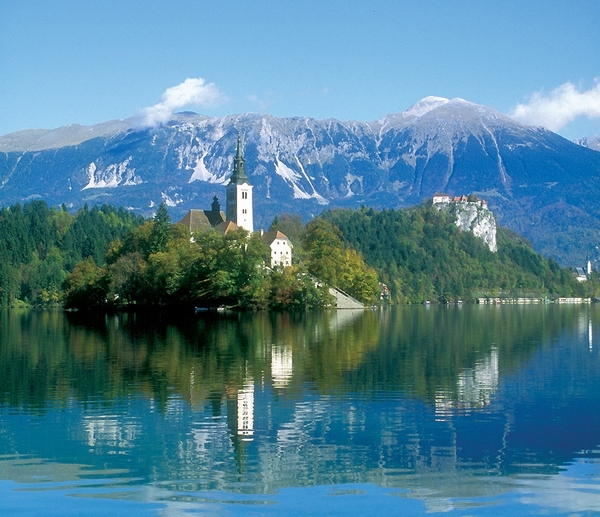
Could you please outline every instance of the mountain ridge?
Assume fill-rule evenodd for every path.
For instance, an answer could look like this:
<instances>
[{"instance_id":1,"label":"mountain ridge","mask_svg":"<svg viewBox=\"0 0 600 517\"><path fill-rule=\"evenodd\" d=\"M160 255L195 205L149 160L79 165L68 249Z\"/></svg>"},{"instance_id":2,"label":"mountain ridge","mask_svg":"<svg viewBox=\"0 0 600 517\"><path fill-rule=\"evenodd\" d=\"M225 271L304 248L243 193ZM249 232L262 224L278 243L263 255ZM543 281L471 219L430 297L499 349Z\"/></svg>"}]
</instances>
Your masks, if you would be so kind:
<instances>
[{"instance_id":1,"label":"mountain ridge","mask_svg":"<svg viewBox=\"0 0 600 517\"><path fill-rule=\"evenodd\" d=\"M37 198L76 208L86 203L106 203L122 205L148 216L162 200L168 204L175 220L190 208L208 208L214 195L222 196L232 168L238 132L243 136L247 170L255 189L257 224L267 228L273 216L285 212L299 213L305 220L319 214L324 208L371 206L380 209L413 206L441 191L453 195L472 193L485 198L501 224L525 235L543 255L553 255L565 265L584 258L600 239L600 219L596 198L600 190L600 153L569 141L543 128L523 125L490 108L457 98L426 97L402 113L388 115L374 122L319 120L308 117L280 118L255 112L214 118L189 112L175 114L167 124L144 128L137 117L88 126L71 125L54 130L13 133L0 138L0 203L4 205Z\"/></svg>"},{"instance_id":2,"label":"mountain ridge","mask_svg":"<svg viewBox=\"0 0 600 517\"><path fill-rule=\"evenodd\" d=\"M0 152L27 151L36 151L80 144L91 139L111 134L169 126L179 123L201 123L208 120L232 119L237 120L254 116L280 120L298 120L318 122L335 122L345 125L367 125L375 132L381 132L381 127L391 128L405 125L435 109L446 104L461 103L494 111L490 108L475 104L460 98L450 99L433 96L429 96L422 99L407 109L401 112L388 114L378 120L367 122L352 119L348 120L341 120L330 117L322 119L304 116L278 117L261 113L242 113L229 115L222 117L212 117L189 111L177 112L173 114L167 123L154 126L145 125L138 115L122 119L115 119L91 125L85 125L74 123L51 129L45 128L27 129L0 135ZM499 113L495 112L502 117L512 120L508 117ZM394 120L392 124L387 123ZM581 141L586 142L586 138Z\"/></svg>"}]
</instances>

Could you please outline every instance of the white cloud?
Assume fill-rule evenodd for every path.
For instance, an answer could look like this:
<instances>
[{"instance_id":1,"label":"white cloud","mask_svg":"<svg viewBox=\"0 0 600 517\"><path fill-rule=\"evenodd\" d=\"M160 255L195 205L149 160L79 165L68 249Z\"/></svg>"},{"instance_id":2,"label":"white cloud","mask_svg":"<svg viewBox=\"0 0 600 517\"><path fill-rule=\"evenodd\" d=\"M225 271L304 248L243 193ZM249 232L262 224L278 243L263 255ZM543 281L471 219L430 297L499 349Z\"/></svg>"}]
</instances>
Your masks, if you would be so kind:
<instances>
[{"instance_id":1,"label":"white cloud","mask_svg":"<svg viewBox=\"0 0 600 517\"><path fill-rule=\"evenodd\" d=\"M194 105L202 107L208 107L213 106L224 100L224 96L214 83L206 83L204 79L200 78L189 78L180 84L169 88L162 94L160 102L152 106L144 108L140 113L143 125L148 126L155 126L166 123L171 117L174 111L189 105Z\"/></svg>"},{"instance_id":2,"label":"white cloud","mask_svg":"<svg viewBox=\"0 0 600 517\"><path fill-rule=\"evenodd\" d=\"M515 119L527 124L544 126L553 131L559 130L579 117L586 116L591 118L600 117L600 80L596 79L595 86L586 91L581 91L573 84L569 82L559 86L546 95L541 92L535 93L526 104L518 104L509 115Z\"/></svg>"},{"instance_id":3,"label":"white cloud","mask_svg":"<svg viewBox=\"0 0 600 517\"><path fill-rule=\"evenodd\" d=\"M246 100L252 104L256 105L260 111L265 112L273 105L279 101L279 96L272 92L268 92L260 98L257 94L253 94L246 96Z\"/></svg>"}]
</instances>

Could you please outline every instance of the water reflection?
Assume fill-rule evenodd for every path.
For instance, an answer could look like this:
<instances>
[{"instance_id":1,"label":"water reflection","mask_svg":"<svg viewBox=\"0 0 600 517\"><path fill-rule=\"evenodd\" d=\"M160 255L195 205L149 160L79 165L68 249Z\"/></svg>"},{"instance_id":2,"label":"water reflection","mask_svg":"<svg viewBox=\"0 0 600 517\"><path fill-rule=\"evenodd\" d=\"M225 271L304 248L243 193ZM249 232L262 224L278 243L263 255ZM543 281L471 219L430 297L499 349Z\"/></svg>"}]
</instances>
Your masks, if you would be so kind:
<instances>
[{"instance_id":1,"label":"water reflection","mask_svg":"<svg viewBox=\"0 0 600 517\"><path fill-rule=\"evenodd\" d=\"M498 348L494 345L490 350L488 355L481 360L477 361L473 368L465 368L458 375L456 390L445 391L441 389L437 392L435 402L437 420L451 417L458 408L467 412L471 409L480 409L490 405L491 397L498 390L499 372Z\"/></svg>"},{"instance_id":2,"label":"water reflection","mask_svg":"<svg viewBox=\"0 0 600 517\"><path fill-rule=\"evenodd\" d=\"M348 311L298 314L108 315L21 311L0 314L0 478L16 480L14 458L29 458L30 465L63 464L73 478L108 478L160 490L162 494L220 491L266 495L288 487L356 484L410 490L411 497L425 499L430 512L457 508L457 497L479 498L514 493L539 475L564 477L565 465L591 464L597 477L600 437L600 359L592 337L599 318L597 306L407 307L377 311Z\"/></svg>"},{"instance_id":3,"label":"water reflection","mask_svg":"<svg viewBox=\"0 0 600 517\"><path fill-rule=\"evenodd\" d=\"M293 354L292 347L283 343L278 344L273 344L271 351L271 372L274 388L284 388L289 384L292 377L293 369Z\"/></svg>"}]
</instances>

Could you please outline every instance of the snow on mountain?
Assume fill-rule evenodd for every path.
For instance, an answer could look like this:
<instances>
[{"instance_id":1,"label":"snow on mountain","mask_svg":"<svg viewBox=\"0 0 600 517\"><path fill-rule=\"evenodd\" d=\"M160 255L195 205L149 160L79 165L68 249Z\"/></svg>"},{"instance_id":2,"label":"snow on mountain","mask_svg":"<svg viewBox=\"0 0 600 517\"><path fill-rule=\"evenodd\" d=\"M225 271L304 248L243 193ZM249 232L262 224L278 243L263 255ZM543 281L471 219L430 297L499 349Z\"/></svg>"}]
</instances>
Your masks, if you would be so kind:
<instances>
[{"instance_id":1,"label":"snow on mountain","mask_svg":"<svg viewBox=\"0 0 600 517\"><path fill-rule=\"evenodd\" d=\"M574 143L593 150L600 151L600 137L596 136L591 137L586 137L579 139L575 140Z\"/></svg>"},{"instance_id":2,"label":"snow on mountain","mask_svg":"<svg viewBox=\"0 0 600 517\"><path fill-rule=\"evenodd\" d=\"M87 203L108 203L131 207L145 215L151 215L162 200L170 204L174 221L190 208L207 208L215 195L224 197L224 187L231 173L238 132L242 135L247 172L253 184L257 225L268 226L273 215L291 211L308 218L335 206L357 207L363 204L380 208L411 206L439 192L457 195L473 192L486 199L501 223L526 235L544 253L566 258L561 242L577 240L569 256L600 238L600 218L596 209L596 195L600 190L600 154L570 142L549 131L520 124L490 108L459 99L427 97L405 111L369 123L357 121L317 120L305 117L282 118L256 114L241 114L218 118L188 112L175 114L167 124L154 128L141 128L134 119L109 122L90 127L74 126L48 131L19 132L0 137L0 203L4 205L42 197L52 204L64 203L75 208Z\"/></svg>"},{"instance_id":3,"label":"snow on mountain","mask_svg":"<svg viewBox=\"0 0 600 517\"><path fill-rule=\"evenodd\" d=\"M402 113L405 118L414 117L420 117L425 114L449 102L449 99L433 96L428 96L416 103L410 108Z\"/></svg>"},{"instance_id":4,"label":"snow on mountain","mask_svg":"<svg viewBox=\"0 0 600 517\"><path fill-rule=\"evenodd\" d=\"M114 188L121 186L128 186L137 185L143 182L141 178L135 175L135 168L128 167L133 158L133 156L130 156L120 163L114 164L110 164L103 168L98 168L94 161L87 167L87 172L89 179L88 183L81 190L91 189Z\"/></svg>"}]
</instances>

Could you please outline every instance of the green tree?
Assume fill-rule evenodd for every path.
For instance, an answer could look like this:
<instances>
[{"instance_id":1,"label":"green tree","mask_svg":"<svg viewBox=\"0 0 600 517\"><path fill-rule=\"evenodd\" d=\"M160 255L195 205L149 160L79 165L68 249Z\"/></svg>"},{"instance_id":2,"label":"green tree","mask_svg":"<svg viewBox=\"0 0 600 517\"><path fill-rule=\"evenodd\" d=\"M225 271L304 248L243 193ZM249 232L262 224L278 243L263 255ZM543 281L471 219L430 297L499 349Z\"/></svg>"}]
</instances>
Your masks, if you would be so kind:
<instances>
[{"instance_id":1,"label":"green tree","mask_svg":"<svg viewBox=\"0 0 600 517\"><path fill-rule=\"evenodd\" d=\"M241 307L251 309L264 309L268 307L271 282L271 277L265 265L270 261L270 248L263 243L259 233L254 233L249 237L247 241L243 246L243 259L239 275L237 281L239 288L239 302Z\"/></svg>"},{"instance_id":2,"label":"green tree","mask_svg":"<svg viewBox=\"0 0 600 517\"><path fill-rule=\"evenodd\" d=\"M270 308L277 310L292 310L312 308L321 308L330 306L333 300L326 286L317 284L310 275L302 271L296 266L292 266L272 271L271 281Z\"/></svg>"},{"instance_id":3,"label":"green tree","mask_svg":"<svg viewBox=\"0 0 600 517\"><path fill-rule=\"evenodd\" d=\"M340 237L339 230L323 219L317 218L310 222L307 227L303 242L303 246L308 255L306 267L309 273L313 275L321 281L331 286L336 286L338 283L338 274L343 263L344 259L344 247Z\"/></svg>"},{"instance_id":4,"label":"green tree","mask_svg":"<svg viewBox=\"0 0 600 517\"><path fill-rule=\"evenodd\" d=\"M353 249L346 249L344 252L343 261L338 275L339 281L339 287L344 291L366 304L371 304L375 302L379 292L379 284L377 274L374 269L368 267L361 256Z\"/></svg>"},{"instance_id":5,"label":"green tree","mask_svg":"<svg viewBox=\"0 0 600 517\"><path fill-rule=\"evenodd\" d=\"M163 201L160 205L154 218L152 229L150 234L149 253L155 253L165 251L168 242L171 225L171 220L165 203Z\"/></svg>"},{"instance_id":6,"label":"green tree","mask_svg":"<svg viewBox=\"0 0 600 517\"><path fill-rule=\"evenodd\" d=\"M107 299L113 304L122 306L146 302L148 302L146 295L150 296L149 290L146 286L147 281L146 274L148 267L147 263L139 252L130 252L119 257L108 266L107 276L108 282L108 288Z\"/></svg>"},{"instance_id":7,"label":"green tree","mask_svg":"<svg viewBox=\"0 0 600 517\"><path fill-rule=\"evenodd\" d=\"M289 214L285 213L280 216L275 216L269 229L271 231L276 230L281 232L287 236L295 247L301 252L301 246L304 234L306 230L301 217L295 214Z\"/></svg>"},{"instance_id":8,"label":"green tree","mask_svg":"<svg viewBox=\"0 0 600 517\"><path fill-rule=\"evenodd\" d=\"M78 263L73 270L67 277L64 284L65 293L66 307L85 308L90 308L100 306L106 304L106 297L108 293L108 277L105 269L97 266L92 257L88 258Z\"/></svg>"},{"instance_id":9,"label":"green tree","mask_svg":"<svg viewBox=\"0 0 600 517\"><path fill-rule=\"evenodd\" d=\"M355 250L350 247L345 246L341 239L341 235L338 229L322 218L318 218L308 223L304 239L304 248L308 256L307 269L310 274L329 285L337 287L365 303L373 303L379 291L378 279L375 270L367 267L361 255Z\"/></svg>"}]
</instances>

